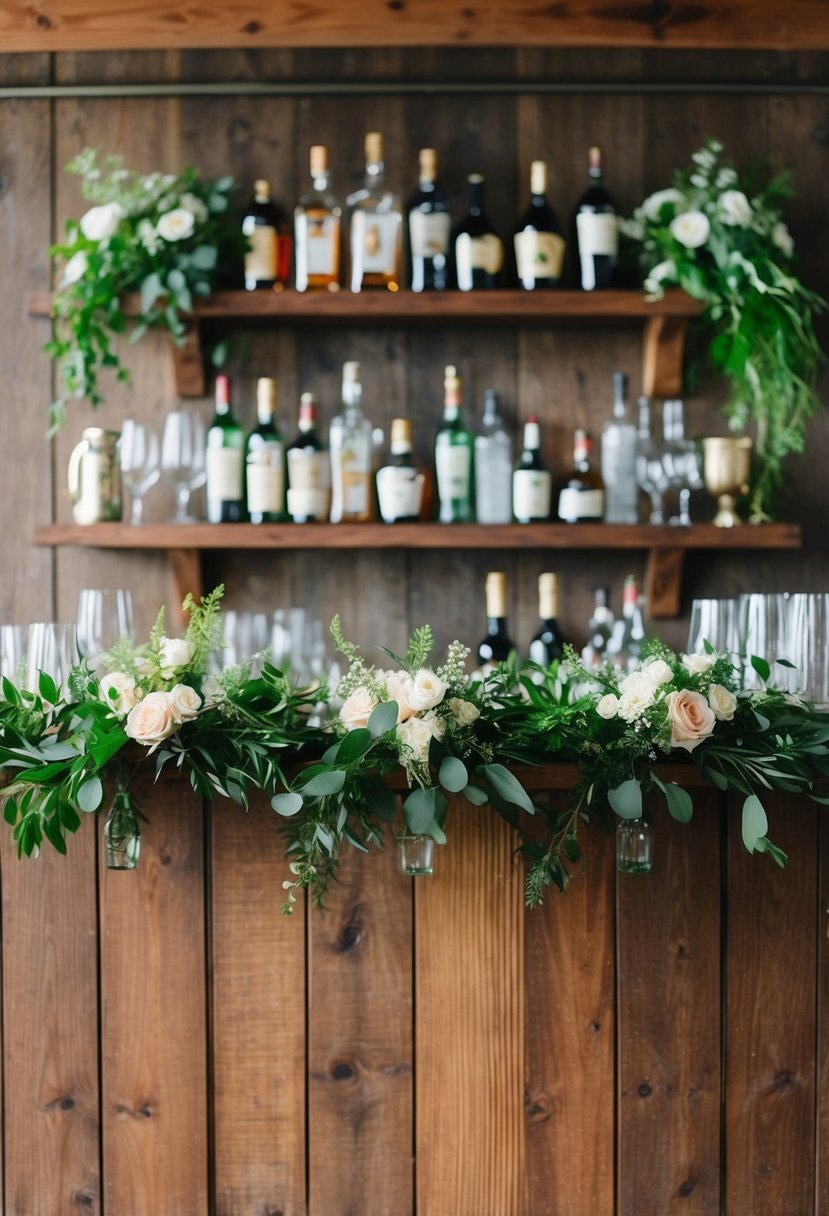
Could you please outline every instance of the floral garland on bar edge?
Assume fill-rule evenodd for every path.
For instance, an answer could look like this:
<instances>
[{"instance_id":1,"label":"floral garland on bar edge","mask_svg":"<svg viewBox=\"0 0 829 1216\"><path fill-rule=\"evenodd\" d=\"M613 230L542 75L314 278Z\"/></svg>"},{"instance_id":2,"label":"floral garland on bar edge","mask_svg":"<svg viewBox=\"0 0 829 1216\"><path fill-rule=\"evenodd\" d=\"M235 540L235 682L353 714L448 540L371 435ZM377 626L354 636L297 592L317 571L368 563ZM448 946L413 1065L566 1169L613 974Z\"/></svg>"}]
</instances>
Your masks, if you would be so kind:
<instances>
[{"instance_id":1,"label":"floral garland on bar edge","mask_svg":"<svg viewBox=\"0 0 829 1216\"><path fill-rule=\"evenodd\" d=\"M442 664L431 666L431 627L418 627L402 657L385 650L390 667L370 665L344 636L338 617L332 624L333 640L350 665L336 689L296 687L262 655L210 676L210 656L221 644L221 586L197 603L187 597L188 626L182 638L167 637L162 610L145 645L122 641L104 655L73 667L64 687L42 672L35 690L3 678L0 705L0 766L11 780L2 793L3 811L20 855L37 856L45 839L63 854L68 836L105 804L105 779L114 780L115 792L107 822L108 863L130 869L138 859L140 813L129 779L152 756L157 775L172 764L185 773L201 797L225 796L246 809L252 789L267 794L287 839L286 912L307 887L319 902L336 871L340 849L381 846L387 830L397 830L402 849L414 842L445 843L449 796L460 795L483 810L491 808L514 827L527 862L527 905L540 905L547 885L564 889L580 856L578 832L585 823L648 825L643 794L660 794L674 819L690 821L692 796L671 779L669 759L692 759L714 787L743 794L742 835L747 850L767 854L783 867L787 857L768 837L761 792L772 789L815 794L814 781L829 770L829 715L768 683L754 690L740 689L730 657L712 650L679 657L655 641L639 669L627 674L607 666L587 672L571 650L560 667L502 664L490 673L466 676L467 647L453 641ZM536 805L506 764L546 764L556 759L578 763L581 779L564 811ZM400 807L385 777L404 776L409 790ZM751 659L752 670L766 683L772 674L764 658ZM432 863L414 860L407 872L430 872ZM524 815L535 815L536 826L529 832Z\"/></svg>"}]
</instances>

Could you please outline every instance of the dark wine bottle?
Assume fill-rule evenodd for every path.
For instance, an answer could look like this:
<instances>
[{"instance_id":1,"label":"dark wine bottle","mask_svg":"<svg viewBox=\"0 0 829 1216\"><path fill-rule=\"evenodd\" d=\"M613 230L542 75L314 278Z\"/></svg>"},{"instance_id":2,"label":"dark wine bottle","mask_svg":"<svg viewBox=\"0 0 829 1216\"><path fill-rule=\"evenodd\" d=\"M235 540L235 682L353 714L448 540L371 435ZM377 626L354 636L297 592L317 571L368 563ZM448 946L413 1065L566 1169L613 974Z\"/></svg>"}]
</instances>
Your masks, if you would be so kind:
<instances>
[{"instance_id":1,"label":"dark wine bottle","mask_svg":"<svg viewBox=\"0 0 829 1216\"><path fill-rule=\"evenodd\" d=\"M330 494L330 465L328 453L317 431L316 399L312 393L302 393L300 400L298 430L297 437L289 444L286 453L288 487L287 492L287 510L293 522L301 524L326 522L329 516Z\"/></svg>"},{"instance_id":2,"label":"dark wine bottle","mask_svg":"<svg viewBox=\"0 0 829 1216\"><path fill-rule=\"evenodd\" d=\"M217 375L215 387L215 414L206 438L206 498L207 518L210 523L238 522L244 519L244 434L232 411L230 378L226 375Z\"/></svg>"},{"instance_id":3,"label":"dark wine bottle","mask_svg":"<svg viewBox=\"0 0 829 1216\"><path fill-rule=\"evenodd\" d=\"M291 265L292 244L290 222L271 197L270 183L265 179L258 179L254 185L254 195L243 217L242 230L251 247L244 255L244 277L246 290L283 288L288 282Z\"/></svg>"},{"instance_id":4,"label":"dark wine bottle","mask_svg":"<svg viewBox=\"0 0 829 1216\"><path fill-rule=\"evenodd\" d=\"M446 290L449 286L449 251L451 222L447 198L437 179L437 152L428 148L419 152L419 185L407 202L411 279L411 289L416 292Z\"/></svg>"},{"instance_id":5,"label":"dark wine bottle","mask_svg":"<svg viewBox=\"0 0 829 1216\"><path fill-rule=\"evenodd\" d=\"M285 519L285 466L284 444L276 423L276 383L271 377L260 377L257 382L257 424L247 437L245 466L247 511L251 523L257 524L279 522Z\"/></svg>"},{"instance_id":6,"label":"dark wine bottle","mask_svg":"<svg viewBox=\"0 0 829 1216\"><path fill-rule=\"evenodd\" d=\"M519 285L527 290L535 290L558 287L561 278L566 243L557 216L547 201L547 184L548 174L547 163L535 160L531 165L531 201L526 211L519 222L514 237L515 256Z\"/></svg>"},{"instance_id":7,"label":"dark wine bottle","mask_svg":"<svg viewBox=\"0 0 829 1216\"><path fill-rule=\"evenodd\" d=\"M576 204L575 222L579 269L579 286L585 290L606 289L615 286L615 277L618 249L618 219L616 203L603 185L602 155L599 147L591 147L589 151L588 186Z\"/></svg>"},{"instance_id":8,"label":"dark wine bottle","mask_svg":"<svg viewBox=\"0 0 829 1216\"><path fill-rule=\"evenodd\" d=\"M503 244L483 208L483 195L484 177L478 173L468 176L469 198L469 208L467 214L454 230L453 239L457 285L460 290L491 289L498 285L498 275L503 264L504 252Z\"/></svg>"},{"instance_id":9,"label":"dark wine bottle","mask_svg":"<svg viewBox=\"0 0 829 1216\"><path fill-rule=\"evenodd\" d=\"M562 635L558 622L558 582L556 573L549 572L540 574L538 581L540 625L529 646L529 659L542 667L548 667L553 662L561 659L566 639Z\"/></svg>"},{"instance_id":10,"label":"dark wine bottle","mask_svg":"<svg viewBox=\"0 0 829 1216\"><path fill-rule=\"evenodd\" d=\"M523 448L513 472L513 513L518 523L526 523L549 520L551 510L552 477L542 458L540 448L540 429L537 417L531 416L526 419L523 435Z\"/></svg>"},{"instance_id":11,"label":"dark wine bottle","mask_svg":"<svg viewBox=\"0 0 829 1216\"><path fill-rule=\"evenodd\" d=\"M604 484L600 475L593 467L591 458L592 444L590 433L578 428L574 433L574 446L573 467L567 475L559 497L558 513L561 521L576 523L601 521L604 517Z\"/></svg>"},{"instance_id":12,"label":"dark wine bottle","mask_svg":"<svg viewBox=\"0 0 829 1216\"><path fill-rule=\"evenodd\" d=\"M487 634L477 647L477 659L479 667L485 672L490 670L500 662L506 661L515 649L515 645L509 635L507 621L507 575L502 572L490 572L487 576L485 585L487 624Z\"/></svg>"}]
</instances>

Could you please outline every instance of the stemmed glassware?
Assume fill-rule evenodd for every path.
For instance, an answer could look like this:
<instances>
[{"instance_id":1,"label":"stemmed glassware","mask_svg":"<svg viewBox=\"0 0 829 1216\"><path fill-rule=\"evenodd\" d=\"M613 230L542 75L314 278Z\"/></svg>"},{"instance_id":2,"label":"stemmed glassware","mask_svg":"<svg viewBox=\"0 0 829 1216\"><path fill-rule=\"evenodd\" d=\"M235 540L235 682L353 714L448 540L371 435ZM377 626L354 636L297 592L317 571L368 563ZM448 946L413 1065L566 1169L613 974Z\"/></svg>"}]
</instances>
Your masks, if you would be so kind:
<instances>
[{"instance_id":1,"label":"stemmed glassware","mask_svg":"<svg viewBox=\"0 0 829 1216\"><path fill-rule=\"evenodd\" d=\"M695 442L685 437L683 400L679 399L666 399L663 404L663 430L662 461L669 486L678 492L678 513L669 519L670 524L680 526L690 526L692 522L690 514L690 490L703 488L700 453Z\"/></svg>"},{"instance_id":2,"label":"stemmed glassware","mask_svg":"<svg viewBox=\"0 0 829 1216\"><path fill-rule=\"evenodd\" d=\"M123 589L82 589L79 598L77 625L77 642L80 655L94 663L121 639L135 640L131 592Z\"/></svg>"},{"instance_id":3,"label":"stemmed glassware","mask_svg":"<svg viewBox=\"0 0 829 1216\"><path fill-rule=\"evenodd\" d=\"M158 436L152 428L129 418L123 421L119 448L122 480L131 494L131 511L130 522L134 525L141 524L143 515L143 496L160 478Z\"/></svg>"},{"instance_id":4,"label":"stemmed glassware","mask_svg":"<svg viewBox=\"0 0 829 1216\"><path fill-rule=\"evenodd\" d=\"M0 625L0 674L10 680L13 684L20 686L25 682L27 671L27 655L29 627L15 624Z\"/></svg>"},{"instance_id":5,"label":"stemmed glassware","mask_svg":"<svg viewBox=\"0 0 829 1216\"><path fill-rule=\"evenodd\" d=\"M188 513L192 491L203 485L206 479L205 452L205 435L203 423L198 416L185 411L170 411L165 419L161 450L161 467L175 494L177 507L173 523L189 523L198 522Z\"/></svg>"},{"instance_id":6,"label":"stemmed glassware","mask_svg":"<svg viewBox=\"0 0 829 1216\"><path fill-rule=\"evenodd\" d=\"M43 672L52 678L59 689L66 684L71 667L77 663L78 656L75 624L67 623L40 622L29 625L26 661L27 670L26 687L34 692L38 689L39 673Z\"/></svg>"},{"instance_id":7,"label":"stemmed glassware","mask_svg":"<svg viewBox=\"0 0 829 1216\"><path fill-rule=\"evenodd\" d=\"M660 448L653 438L651 428L650 399L644 396L639 398L639 415L636 445L636 482L648 495L651 501L650 524L664 524L664 493L668 486L668 476L665 469Z\"/></svg>"}]
</instances>

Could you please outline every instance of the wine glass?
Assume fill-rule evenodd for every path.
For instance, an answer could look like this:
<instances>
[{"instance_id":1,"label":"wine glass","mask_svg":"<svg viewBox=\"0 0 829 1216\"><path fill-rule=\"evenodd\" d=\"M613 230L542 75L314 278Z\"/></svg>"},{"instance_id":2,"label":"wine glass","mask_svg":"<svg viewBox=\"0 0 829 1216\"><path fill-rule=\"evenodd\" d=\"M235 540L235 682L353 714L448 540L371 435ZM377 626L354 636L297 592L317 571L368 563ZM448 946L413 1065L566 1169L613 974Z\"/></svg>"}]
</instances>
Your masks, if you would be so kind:
<instances>
[{"instance_id":1,"label":"wine glass","mask_svg":"<svg viewBox=\"0 0 829 1216\"><path fill-rule=\"evenodd\" d=\"M692 603L687 650L689 654L703 653L706 640L717 650L729 654L735 666L740 666L743 647L742 608L739 600L735 598L716 599L712 598L697 598Z\"/></svg>"},{"instance_id":2,"label":"wine glass","mask_svg":"<svg viewBox=\"0 0 829 1216\"><path fill-rule=\"evenodd\" d=\"M79 596L77 623L77 641L80 654L96 665L101 656L111 649L121 639L134 640L133 610L131 592L123 589L82 589Z\"/></svg>"},{"instance_id":3,"label":"wine glass","mask_svg":"<svg viewBox=\"0 0 829 1216\"><path fill-rule=\"evenodd\" d=\"M120 459L122 480L129 490L131 498L131 523L136 526L142 522L144 495L160 478L158 436L152 428L129 418L123 421L120 442Z\"/></svg>"},{"instance_id":4,"label":"wine glass","mask_svg":"<svg viewBox=\"0 0 829 1216\"><path fill-rule=\"evenodd\" d=\"M669 523L675 526L690 526L692 522L690 514L690 494L692 489L703 488L700 453L695 442L685 437L684 418L684 402L680 399L666 399L663 403L663 432L662 459L669 486L678 493L678 513L670 518Z\"/></svg>"},{"instance_id":5,"label":"wine glass","mask_svg":"<svg viewBox=\"0 0 829 1216\"><path fill-rule=\"evenodd\" d=\"M664 493L668 486L668 479L660 449L650 434L645 435L640 431L636 443L636 482L648 495L651 501L651 511L648 523L660 525L664 523Z\"/></svg>"},{"instance_id":6,"label":"wine glass","mask_svg":"<svg viewBox=\"0 0 829 1216\"><path fill-rule=\"evenodd\" d=\"M78 655L75 624L67 623L40 622L29 625L26 664L27 668L26 687L32 691L38 691L40 671L52 678L59 689L64 688L72 666L77 663Z\"/></svg>"},{"instance_id":7,"label":"wine glass","mask_svg":"<svg viewBox=\"0 0 829 1216\"><path fill-rule=\"evenodd\" d=\"M27 653L29 626L10 624L0 626L0 674L8 679L14 684L19 686L25 681L27 670Z\"/></svg>"},{"instance_id":8,"label":"wine glass","mask_svg":"<svg viewBox=\"0 0 829 1216\"><path fill-rule=\"evenodd\" d=\"M189 504L192 491L203 485L206 479L205 454L205 436L203 423L198 416L184 411L171 411L166 416L162 438L161 453L161 466L175 493L177 508L172 522L179 523L189 523L198 522L189 513Z\"/></svg>"}]
</instances>

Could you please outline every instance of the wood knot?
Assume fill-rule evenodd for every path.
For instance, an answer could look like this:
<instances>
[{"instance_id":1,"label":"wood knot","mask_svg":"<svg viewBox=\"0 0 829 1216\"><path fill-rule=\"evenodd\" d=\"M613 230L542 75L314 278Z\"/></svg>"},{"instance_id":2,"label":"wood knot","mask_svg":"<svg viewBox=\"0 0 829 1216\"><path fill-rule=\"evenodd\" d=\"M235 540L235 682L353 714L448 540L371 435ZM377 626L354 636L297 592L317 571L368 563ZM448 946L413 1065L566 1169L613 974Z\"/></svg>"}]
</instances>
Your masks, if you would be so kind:
<instances>
[{"instance_id":1,"label":"wood knot","mask_svg":"<svg viewBox=\"0 0 829 1216\"><path fill-rule=\"evenodd\" d=\"M52 22L46 14L40 13L35 17L35 22L38 27L43 30L48 30L52 28Z\"/></svg>"},{"instance_id":2,"label":"wood knot","mask_svg":"<svg viewBox=\"0 0 829 1216\"><path fill-rule=\"evenodd\" d=\"M530 1121L537 1124L547 1122L552 1116L552 1103L549 1095L542 1091L536 1094L525 1093L524 1105L526 1114Z\"/></svg>"},{"instance_id":3,"label":"wood knot","mask_svg":"<svg viewBox=\"0 0 829 1216\"><path fill-rule=\"evenodd\" d=\"M86 1210L90 1210L94 1207L95 1197L86 1192L78 1192L73 1195L72 1200L73 1204Z\"/></svg>"},{"instance_id":4,"label":"wood knot","mask_svg":"<svg viewBox=\"0 0 829 1216\"><path fill-rule=\"evenodd\" d=\"M679 1198L687 1198L693 1193L695 1186L695 1181L691 1179L686 1179L679 1185L677 1192Z\"/></svg>"},{"instance_id":5,"label":"wood knot","mask_svg":"<svg viewBox=\"0 0 829 1216\"><path fill-rule=\"evenodd\" d=\"M391 11L400 12L405 8L405 0L387 0L387 6Z\"/></svg>"},{"instance_id":6,"label":"wood knot","mask_svg":"<svg viewBox=\"0 0 829 1216\"><path fill-rule=\"evenodd\" d=\"M364 929L362 905L357 905L351 912L346 922L340 929L333 947L337 953L346 953L354 949L361 941Z\"/></svg>"},{"instance_id":7,"label":"wood knot","mask_svg":"<svg viewBox=\"0 0 829 1216\"><path fill-rule=\"evenodd\" d=\"M355 1075L356 1070L352 1064L344 1061L340 1061L332 1065L331 1070L331 1075L334 1080L339 1081L351 1080Z\"/></svg>"},{"instance_id":8,"label":"wood knot","mask_svg":"<svg viewBox=\"0 0 829 1216\"><path fill-rule=\"evenodd\" d=\"M589 1029L590 1033L595 1035L599 1034L601 1029L601 1025L599 1021L595 1020L591 1020L589 1024Z\"/></svg>"},{"instance_id":9,"label":"wood knot","mask_svg":"<svg viewBox=\"0 0 829 1216\"><path fill-rule=\"evenodd\" d=\"M163 852L165 853L161 853L159 859L162 866L168 866L172 864L172 857L169 853Z\"/></svg>"},{"instance_id":10,"label":"wood knot","mask_svg":"<svg viewBox=\"0 0 829 1216\"><path fill-rule=\"evenodd\" d=\"M767 1088L767 1093L783 1092L796 1085L794 1074L788 1070L780 1070L775 1075L771 1083Z\"/></svg>"},{"instance_id":11,"label":"wood knot","mask_svg":"<svg viewBox=\"0 0 829 1216\"><path fill-rule=\"evenodd\" d=\"M243 25L243 32L251 35L255 35L261 32L262 28L262 23L256 20L252 20Z\"/></svg>"},{"instance_id":12,"label":"wood knot","mask_svg":"<svg viewBox=\"0 0 829 1216\"><path fill-rule=\"evenodd\" d=\"M75 1103L71 1097L65 1096L61 1098L59 1103L60 1109L66 1111L74 1109Z\"/></svg>"},{"instance_id":13,"label":"wood knot","mask_svg":"<svg viewBox=\"0 0 829 1216\"><path fill-rule=\"evenodd\" d=\"M652 1092L652 1087L648 1083L644 1082L638 1087L638 1093L640 1097L645 1098L651 1096Z\"/></svg>"}]
</instances>

